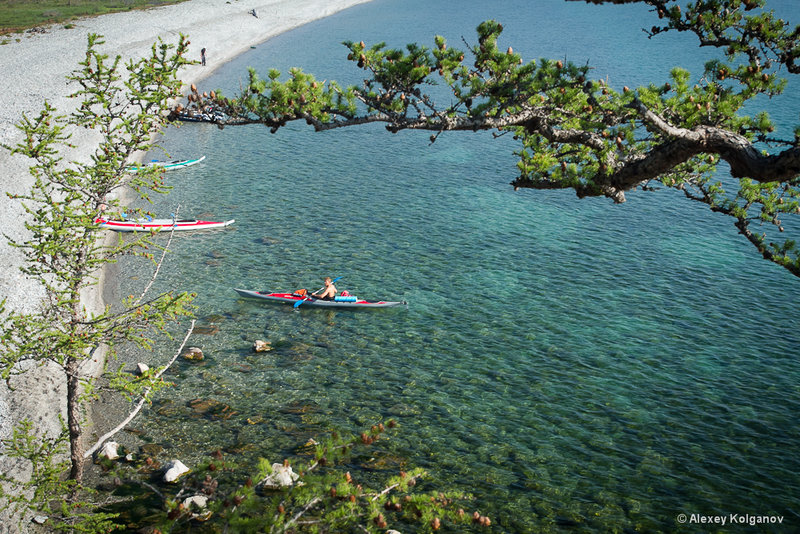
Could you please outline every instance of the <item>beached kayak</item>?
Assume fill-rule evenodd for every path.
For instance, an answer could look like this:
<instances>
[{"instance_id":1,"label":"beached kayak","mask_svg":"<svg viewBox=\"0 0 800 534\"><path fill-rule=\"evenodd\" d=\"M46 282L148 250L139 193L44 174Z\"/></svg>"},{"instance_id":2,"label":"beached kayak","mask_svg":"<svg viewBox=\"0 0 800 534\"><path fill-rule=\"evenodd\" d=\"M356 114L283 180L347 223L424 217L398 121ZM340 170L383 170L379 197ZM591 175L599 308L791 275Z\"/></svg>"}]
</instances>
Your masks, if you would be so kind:
<instances>
[{"instance_id":1,"label":"beached kayak","mask_svg":"<svg viewBox=\"0 0 800 534\"><path fill-rule=\"evenodd\" d=\"M164 231L172 231L174 226L174 231L200 230L204 230L227 227L236 221L234 219L222 222L207 221L192 219L143 219L121 220L112 220L99 218L94 221L106 229L123 232Z\"/></svg>"},{"instance_id":2,"label":"beached kayak","mask_svg":"<svg viewBox=\"0 0 800 534\"><path fill-rule=\"evenodd\" d=\"M353 297L336 297L340 300L324 300L300 296L292 293L282 293L278 292L272 293L233 288L242 297L294 304L301 300L306 299L302 306L310 306L340 308L382 308L393 307L408 304L404 301L369 301Z\"/></svg>"},{"instance_id":3,"label":"beached kayak","mask_svg":"<svg viewBox=\"0 0 800 534\"><path fill-rule=\"evenodd\" d=\"M201 157L194 159L167 161L154 160L141 166L132 166L128 167L128 172L132 174L136 174L140 168L143 168L159 166L164 168L164 170L172 170L191 166L201 162L205 159L205 155Z\"/></svg>"}]
</instances>

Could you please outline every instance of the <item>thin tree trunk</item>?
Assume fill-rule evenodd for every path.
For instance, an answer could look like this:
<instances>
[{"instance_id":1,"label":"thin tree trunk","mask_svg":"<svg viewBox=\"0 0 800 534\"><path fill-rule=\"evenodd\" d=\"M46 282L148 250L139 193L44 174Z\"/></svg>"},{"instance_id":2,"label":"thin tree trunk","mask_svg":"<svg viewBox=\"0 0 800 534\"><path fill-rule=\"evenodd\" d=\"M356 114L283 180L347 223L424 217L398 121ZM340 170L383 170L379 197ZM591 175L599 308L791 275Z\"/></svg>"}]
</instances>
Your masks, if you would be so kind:
<instances>
[{"instance_id":1,"label":"thin tree trunk","mask_svg":"<svg viewBox=\"0 0 800 534\"><path fill-rule=\"evenodd\" d=\"M66 366L67 378L67 420L69 436L71 469L70 470L70 478L79 483L82 482L84 461L83 453L81 418L80 387L79 366L80 360L71 357Z\"/></svg>"}]
</instances>

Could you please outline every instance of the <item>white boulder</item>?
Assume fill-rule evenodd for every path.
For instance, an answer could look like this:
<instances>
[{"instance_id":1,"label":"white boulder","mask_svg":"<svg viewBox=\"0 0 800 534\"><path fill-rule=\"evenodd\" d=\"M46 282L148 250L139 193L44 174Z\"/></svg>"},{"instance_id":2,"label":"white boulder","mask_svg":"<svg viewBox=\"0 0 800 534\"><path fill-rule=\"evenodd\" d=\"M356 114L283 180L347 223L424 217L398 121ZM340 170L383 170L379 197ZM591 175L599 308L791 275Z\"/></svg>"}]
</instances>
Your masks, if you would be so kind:
<instances>
[{"instance_id":1,"label":"white boulder","mask_svg":"<svg viewBox=\"0 0 800 534\"><path fill-rule=\"evenodd\" d=\"M292 468L279 463L272 463L272 473L265 478L259 485L264 488L269 489L279 489L285 487L292 486L299 478L298 474L293 472Z\"/></svg>"},{"instance_id":2,"label":"white boulder","mask_svg":"<svg viewBox=\"0 0 800 534\"><path fill-rule=\"evenodd\" d=\"M104 444L97 454L98 458L106 458L110 460L114 460L119 458L119 444L113 441L109 441Z\"/></svg>"},{"instance_id":3,"label":"white boulder","mask_svg":"<svg viewBox=\"0 0 800 534\"><path fill-rule=\"evenodd\" d=\"M185 508L190 509L194 507L197 509L203 509L207 506L208 498L205 496L199 495L195 495L184 499L183 504Z\"/></svg>"},{"instance_id":4,"label":"white boulder","mask_svg":"<svg viewBox=\"0 0 800 534\"><path fill-rule=\"evenodd\" d=\"M179 460L173 460L165 466L165 471L163 479L164 481L169 483L174 482L182 475L188 472L189 468Z\"/></svg>"}]
</instances>

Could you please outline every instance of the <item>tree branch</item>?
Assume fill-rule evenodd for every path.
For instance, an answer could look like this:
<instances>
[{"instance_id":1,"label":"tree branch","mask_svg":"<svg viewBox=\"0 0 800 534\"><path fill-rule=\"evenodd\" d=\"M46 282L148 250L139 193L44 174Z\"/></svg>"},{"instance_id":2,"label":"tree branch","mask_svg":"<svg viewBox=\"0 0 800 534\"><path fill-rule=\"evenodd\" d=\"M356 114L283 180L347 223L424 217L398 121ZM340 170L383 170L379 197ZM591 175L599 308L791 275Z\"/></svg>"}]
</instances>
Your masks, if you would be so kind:
<instances>
[{"instance_id":1,"label":"tree branch","mask_svg":"<svg viewBox=\"0 0 800 534\"><path fill-rule=\"evenodd\" d=\"M131 413L119 424L114 428L99 438L97 442L92 447L85 451L83 457L88 458L101 447L103 443L121 430L139 413L147 399L148 395L153 388L148 386L142 394L141 398ZM196 322L193 318L184 339L177 351L172 358L162 370L155 374L152 378L154 380L160 378L171 366L178 358L192 333Z\"/></svg>"}]
</instances>

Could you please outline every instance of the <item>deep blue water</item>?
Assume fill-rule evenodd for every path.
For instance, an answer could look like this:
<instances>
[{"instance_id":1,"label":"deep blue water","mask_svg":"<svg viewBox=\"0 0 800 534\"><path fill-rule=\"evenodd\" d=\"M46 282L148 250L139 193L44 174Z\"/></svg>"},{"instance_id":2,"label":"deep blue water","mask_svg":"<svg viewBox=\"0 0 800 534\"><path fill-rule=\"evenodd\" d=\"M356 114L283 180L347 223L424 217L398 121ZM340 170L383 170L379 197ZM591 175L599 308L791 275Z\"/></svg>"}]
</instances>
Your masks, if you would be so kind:
<instances>
[{"instance_id":1,"label":"deep blue water","mask_svg":"<svg viewBox=\"0 0 800 534\"><path fill-rule=\"evenodd\" d=\"M355 431L391 416L403 429L384 445L395 462L428 467L439 487L455 486L476 495L475 506L492 517L497 532L707 531L675 522L678 514L782 514L786 531L800 529L800 460L798 456L800 392L799 280L761 258L725 218L687 201L679 191L633 192L622 206L603 199L578 200L571 192L513 191L508 184L516 175L513 140L484 133L449 133L430 146L427 133L388 134L380 125L317 134L304 125L291 125L274 135L259 127L232 128L187 124L166 134L165 145L173 157L208 156L202 165L166 174L174 191L154 207L163 213L181 206L179 215L238 220L230 230L178 236L159 286L197 292L201 323L219 325L219 334L194 336L190 344L202 347L208 357L201 365L181 361L172 376L178 384L138 422L147 440L158 442L187 463L221 446L278 461L310 437L335 427ZM614 87L665 82L670 68L680 63L698 74L707 55L688 36L668 36L649 41L640 29L654 24L654 16L638 6L602 7L554 0L478 2L377 0L268 41L220 69L202 88L235 91L250 65L260 70L298 66L320 78L357 82L362 74L347 60L343 40L385 41L394 48L416 40L432 46L434 34L444 35L455 48L476 42L474 27L491 17L505 25L500 47L510 45L525 58L555 57L596 66L592 76L607 78ZM319 287L325 275L344 277L336 285L365 298L406 299L409 307L371 312L315 310L239 300L232 287L281 290ZM238 413L224 422L194 418L186 402L200 396L229 404ZM799 111L791 95L770 103L774 112L790 117L780 127L788 132ZM259 355L250 352L253 339L271 340L277 350ZM791 13L791 1L778 6Z\"/></svg>"}]
</instances>

